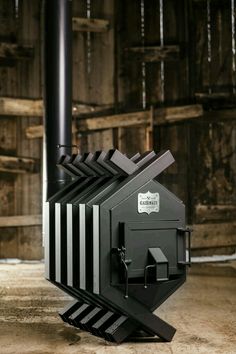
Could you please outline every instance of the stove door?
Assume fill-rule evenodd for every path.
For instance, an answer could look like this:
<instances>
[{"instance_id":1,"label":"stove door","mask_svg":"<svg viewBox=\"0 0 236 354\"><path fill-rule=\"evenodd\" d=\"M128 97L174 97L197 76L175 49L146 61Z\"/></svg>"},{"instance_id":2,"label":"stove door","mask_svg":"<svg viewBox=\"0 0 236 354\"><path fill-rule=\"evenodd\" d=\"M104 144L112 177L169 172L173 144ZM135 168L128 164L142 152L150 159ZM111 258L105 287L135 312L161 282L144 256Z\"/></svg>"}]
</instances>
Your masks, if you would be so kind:
<instances>
[{"instance_id":1,"label":"stove door","mask_svg":"<svg viewBox=\"0 0 236 354\"><path fill-rule=\"evenodd\" d=\"M166 221L134 222L121 223L121 244L125 249L125 257L128 268L128 278L143 278L147 276L147 272L153 275L154 281L163 280L168 280L171 276L178 275L183 273L183 266L186 262L186 243L181 223L177 220L170 220Z\"/></svg>"}]
</instances>

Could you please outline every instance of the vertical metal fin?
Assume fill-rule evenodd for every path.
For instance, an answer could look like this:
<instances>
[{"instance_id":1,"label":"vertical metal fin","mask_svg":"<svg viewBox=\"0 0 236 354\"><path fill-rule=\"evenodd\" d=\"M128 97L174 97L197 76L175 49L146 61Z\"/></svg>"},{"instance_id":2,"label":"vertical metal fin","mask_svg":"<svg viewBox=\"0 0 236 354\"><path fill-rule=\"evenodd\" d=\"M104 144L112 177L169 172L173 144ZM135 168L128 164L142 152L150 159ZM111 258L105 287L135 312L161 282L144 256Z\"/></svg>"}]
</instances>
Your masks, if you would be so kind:
<instances>
[{"instance_id":1,"label":"vertical metal fin","mask_svg":"<svg viewBox=\"0 0 236 354\"><path fill-rule=\"evenodd\" d=\"M45 277L48 279L50 279L50 206L49 202L45 202L44 205L44 232L45 230L44 239L44 249L45 267Z\"/></svg>"},{"instance_id":2,"label":"vertical metal fin","mask_svg":"<svg viewBox=\"0 0 236 354\"><path fill-rule=\"evenodd\" d=\"M69 286L73 286L73 217L72 204L68 204L66 205L67 211L66 216L67 214L67 283Z\"/></svg>"},{"instance_id":3,"label":"vertical metal fin","mask_svg":"<svg viewBox=\"0 0 236 354\"><path fill-rule=\"evenodd\" d=\"M93 292L97 294L99 294L100 290L99 283L100 282L99 275L100 271L99 266L99 256L100 242L99 231L100 227L99 222L99 206L97 205L93 205Z\"/></svg>"},{"instance_id":4,"label":"vertical metal fin","mask_svg":"<svg viewBox=\"0 0 236 354\"><path fill-rule=\"evenodd\" d=\"M79 252L80 260L79 258L80 270L80 288L85 290L86 288L86 239L86 225L85 208L85 204L80 204L79 209Z\"/></svg>"},{"instance_id":5,"label":"vertical metal fin","mask_svg":"<svg viewBox=\"0 0 236 354\"><path fill-rule=\"evenodd\" d=\"M55 259L56 257L55 266L56 266L55 273L56 274L55 279L57 282L61 282L61 207L60 203L55 203Z\"/></svg>"}]
</instances>

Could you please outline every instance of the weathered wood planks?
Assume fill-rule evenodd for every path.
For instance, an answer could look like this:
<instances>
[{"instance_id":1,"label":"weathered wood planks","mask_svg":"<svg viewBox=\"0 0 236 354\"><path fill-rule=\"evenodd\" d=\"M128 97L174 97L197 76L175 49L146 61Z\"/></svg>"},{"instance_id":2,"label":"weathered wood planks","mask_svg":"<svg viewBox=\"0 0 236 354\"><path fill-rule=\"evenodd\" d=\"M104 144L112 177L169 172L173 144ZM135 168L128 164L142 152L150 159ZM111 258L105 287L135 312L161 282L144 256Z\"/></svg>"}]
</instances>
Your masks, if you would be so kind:
<instances>
[{"instance_id":1,"label":"weathered wood planks","mask_svg":"<svg viewBox=\"0 0 236 354\"><path fill-rule=\"evenodd\" d=\"M89 18L73 17L72 21L73 31L88 32L93 32L100 33L108 31L109 27L109 21L107 20L101 19Z\"/></svg>"},{"instance_id":2,"label":"weathered wood planks","mask_svg":"<svg viewBox=\"0 0 236 354\"><path fill-rule=\"evenodd\" d=\"M221 223L217 223L201 224L195 224L192 226L193 230L191 245L192 249L202 249L219 248L236 246L236 222L226 223Z\"/></svg>"},{"instance_id":3,"label":"weathered wood planks","mask_svg":"<svg viewBox=\"0 0 236 354\"><path fill-rule=\"evenodd\" d=\"M25 99L17 97L0 97L0 116L10 116L39 117L43 117L43 101L40 99ZM82 104L74 102L72 108L72 115L75 116L82 114L94 113L102 111L110 107L110 105L101 105L103 106L96 105Z\"/></svg>"},{"instance_id":4,"label":"weathered wood planks","mask_svg":"<svg viewBox=\"0 0 236 354\"><path fill-rule=\"evenodd\" d=\"M195 250L208 250L203 246L206 229L208 241L204 244L212 251L227 248L220 240L227 222L231 223L235 215L235 159L236 109L221 109L235 106L235 73L233 69L233 60L231 24L231 1L212 0L207 15L207 1L164 0L161 15L160 2L155 0L144 1L144 13L142 18L140 2L120 0L116 2L107 0L89 2L74 0L73 5L73 102L73 143L79 145L82 152L86 150L108 149L115 145L127 154L153 147L157 150L169 148L177 161L160 178L166 186L186 203L189 221L196 226L192 241L195 248L195 238L203 238ZM27 156L38 161L41 157L41 142L38 138L43 136L42 118L43 114L42 96L40 0L26 0L19 2L19 16L16 21L14 1L0 0L0 36L3 43L15 43L9 55L13 57L13 53L21 43L26 48L33 49L26 61L20 59L11 67L0 67L0 154L8 157ZM0 212L2 216L14 214L20 215L39 214L41 209L41 185L40 174L14 173L12 166L0 175ZM0 253L12 257L39 255L41 235L39 226L13 228L5 227L2 231L5 241L0 244ZM221 230L221 236L214 237L214 225ZM152 123L150 117L150 106L155 107ZM225 238L233 236L233 226ZM163 28L159 25L162 17Z\"/></svg>"},{"instance_id":5,"label":"weathered wood planks","mask_svg":"<svg viewBox=\"0 0 236 354\"><path fill-rule=\"evenodd\" d=\"M130 60L135 60L147 63L153 63L163 61L175 61L179 59L180 51L180 47L176 45L170 45L168 46L151 46L137 47L125 48L125 52L127 56L128 55Z\"/></svg>"},{"instance_id":6,"label":"weathered wood planks","mask_svg":"<svg viewBox=\"0 0 236 354\"><path fill-rule=\"evenodd\" d=\"M26 128L26 137L29 139L42 138L44 133L44 129L43 125L34 125L36 126L31 126ZM78 128L77 130L75 122L73 122L72 127L72 134L74 134L78 132Z\"/></svg>"},{"instance_id":7,"label":"weathered wood planks","mask_svg":"<svg viewBox=\"0 0 236 354\"><path fill-rule=\"evenodd\" d=\"M13 216L8 216L0 217L0 228L14 227L33 226L40 226L42 223L42 216L40 215L17 215Z\"/></svg>"},{"instance_id":8,"label":"weathered wood planks","mask_svg":"<svg viewBox=\"0 0 236 354\"><path fill-rule=\"evenodd\" d=\"M236 219L236 205L232 204L228 205L227 204L223 205L209 205L197 204L195 210L195 219L198 223L221 222L232 221Z\"/></svg>"},{"instance_id":9,"label":"weathered wood planks","mask_svg":"<svg viewBox=\"0 0 236 354\"><path fill-rule=\"evenodd\" d=\"M122 128L136 126L147 126L150 122L150 111L139 111L141 112L136 112L99 117L87 118L78 120L78 129L74 124L73 127L72 132L89 132L103 130L107 129ZM169 107L157 109L153 110L153 125L159 125L172 123L200 117L203 115L203 110L201 105L188 105L190 106ZM26 136L29 138L39 138L43 136L43 125L35 126L26 128Z\"/></svg>"},{"instance_id":10,"label":"weathered wood planks","mask_svg":"<svg viewBox=\"0 0 236 354\"><path fill-rule=\"evenodd\" d=\"M6 156L0 155L0 171L2 172L17 173L23 174L28 173L38 173L40 170L40 161L36 159L21 157Z\"/></svg>"},{"instance_id":11,"label":"weathered wood planks","mask_svg":"<svg viewBox=\"0 0 236 354\"><path fill-rule=\"evenodd\" d=\"M13 43L1 42L0 45L0 62L2 59L11 60L24 60L28 59L28 60L32 58L34 54L34 47L31 45L21 45Z\"/></svg>"}]
</instances>

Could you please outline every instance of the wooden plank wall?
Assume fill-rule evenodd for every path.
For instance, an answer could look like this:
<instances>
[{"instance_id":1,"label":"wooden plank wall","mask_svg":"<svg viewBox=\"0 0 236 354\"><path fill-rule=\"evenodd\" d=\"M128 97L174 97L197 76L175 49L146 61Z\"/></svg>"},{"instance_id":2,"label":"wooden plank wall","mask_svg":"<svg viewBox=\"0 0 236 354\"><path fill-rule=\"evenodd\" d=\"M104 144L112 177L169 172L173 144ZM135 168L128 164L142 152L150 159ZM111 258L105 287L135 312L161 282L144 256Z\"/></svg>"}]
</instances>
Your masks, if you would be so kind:
<instances>
[{"instance_id":1,"label":"wooden plank wall","mask_svg":"<svg viewBox=\"0 0 236 354\"><path fill-rule=\"evenodd\" d=\"M133 46L140 46L142 42L141 33L141 10L140 1L135 1L117 1L116 10L117 17L116 28L116 59L117 81L116 98L119 109L126 111L143 109L142 102L142 62L135 61L130 60L125 50ZM132 155L138 151L142 153L145 149L145 128L141 127L131 127L118 129L118 146L121 151Z\"/></svg>"},{"instance_id":2,"label":"wooden plank wall","mask_svg":"<svg viewBox=\"0 0 236 354\"><path fill-rule=\"evenodd\" d=\"M163 178L164 183L180 197L187 205L189 223L194 225L193 244L193 254L198 255L228 253L234 252L236 247L236 232L234 223L236 190L235 181L235 129L236 125L235 102L235 71L233 69L232 32L232 22L231 1L205 0L188 2L186 9L188 21L186 28L185 42L189 42L188 53L189 62L186 66L186 75L182 75L183 81L189 82L189 97L189 101L202 103L205 110L203 117L195 121L159 128L156 136L159 137L158 147L169 147L176 157L176 174L167 173ZM231 111L231 120L226 119ZM180 92L180 88L175 91Z\"/></svg>"},{"instance_id":3,"label":"wooden plank wall","mask_svg":"<svg viewBox=\"0 0 236 354\"><path fill-rule=\"evenodd\" d=\"M73 100L81 104L99 106L99 112L87 116L102 116L120 113L148 110L152 107L159 108L202 103L205 110L203 118L179 123L163 124L163 119L153 130L151 113L149 125L74 133L74 143L78 144L81 152L115 147L129 154L143 151L154 146L155 150L170 149L177 161L158 179L185 202L187 209L188 222L194 226L193 246L196 254L208 254L233 251L236 246L236 235L233 221L236 214L235 166L236 122L235 96L236 86L235 54L233 50L232 21L231 0L89 0L73 0L73 17L106 19L110 25L101 32L75 30L73 34ZM14 0L0 0L0 41L10 43L33 46L33 56L23 60L0 61L0 96L42 99L41 46L42 0L19 0L19 9ZM0 215L4 217L18 215L19 227L0 227L0 257L14 257L33 259L42 257L41 240L41 229L39 225L24 226L23 215L33 215L32 220L40 220L41 208L41 173L27 174L0 172ZM0 154L6 156L18 156L37 159L41 159L42 138L28 139L25 134L26 128L42 123L41 117L0 116ZM75 126L79 129L78 117L73 116Z\"/></svg>"},{"instance_id":4,"label":"wooden plank wall","mask_svg":"<svg viewBox=\"0 0 236 354\"><path fill-rule=\"evenodd\" d=\"M15 175L4 173L2 172L0 182L0 213L2 216L13 215L15 214L15 202L14 198L15 184ZM4 117L1 117L0 144L0 148L1 154L15 155L17 147L16 140L16 120L14 119L10 120ZM3 41L8 41L15 37L15 29L14 10L13 1L9 3L9 1L1 1L0 24L0 35ZM10 228L1 233L0 241L1 245L0 250L1 254L1 258L8 255L10 250L12 253L12 257L16 257L17 253L17 244L15 235L18 229ZM0 69L0 93L9 94L11 84L10 77L13 69L11 68L4 67ZM3 251L6 250L6 253Z\"/></svg>"},{"instance_id":5,"label":"wooden plank wall","mask_svg":"<svg viewBox=\"0 0 236 354\"><path fill-rule=\"evenodd\" d=\"M189 100L190 94L188 64L188 56L186 55L188 39L188 28L185 21L187 16L186 9L186 1L175 1L169 0L163 2L163 21L164 43L168 44L172 44L176 43L180 45L181 50L180 57L178 61L164 63L164 104L173 105L182 104ZM188 179L189 159L187 146L188 138L189 123L173 124L171 127L165 126L155 130L155 137L154 142L156 150L165 149L170 149L175 158L176 163L172 166L160 177L160 181L188 205L189 204L188 185ZM188 206L186 211L189 211Z\"/></svg>"},{"instance_id":6,"label":"wooden plank wall","mask_svg":"<svg viewBox=\"0 0 236 354\"><path fill-rule=\"evenodd\" d=\"M191 182L192 214L192 223L196 224L196 233L199 233L199 242L195 242L196 254L233 253L236 248L235 216L236 188L236 169L235 160L236 144L235 140L236 128L236 112L234 115L236 105L235 94L235 68L233 68L233 60L235 64L234 42L235 38L235 28L232 27L232 14L235 22L235 8L232 12L230 0L221 1L217 0L192 2L192 14L191 29L195 45L192 49L194 56L193 69L191 74L194 79L195 96L198 102L202 102L206 111L204 117L197 122L193 122L190 127L190 156L196 157L192 164ZM227 116L230 111L235 118L228 121ZM206 250L206 246L211 249ZM232 28L234 33L232 37Z\"/></svg>"},{"instance_id":7,"label":"wooden plank wall","mask_svg":"<svg viewBox=\"0 0 236 354\"><path fill-rule=\"evenodd\" d=\"M26 45L30 44L34 46L34 57L26 61L22 60L14 62L10 67L7 63L3 63L0 67L0 95L12 97L26 97L37 98L42 96L41 89L41 44L39 39L41 28L40 19L41 5L40 1L22 0L17 8L14 0L0 0L0 35L1 41ZM0 216L28 215L41 214L41 178L40 173L34 174L29 174L1 173L0 178L1 191L0 208ZM41 158L41 143L39 140L31 141L25 137L25 130L27 126L34 124L39 124L40 119L32 117L28 118L22 117L1 117L0 142L0 150L2 155ZM9 258L38 259L42 258L41 239L41 227L37 226L31 226L29 227L5 228L0 228L0 258L4 257Z\"/></svg>"},{"instance_id":8,"label":"wooden plank wall","mask_svg":"<svg viewBox=\"0 0 236 354\"><path fill-rule=\"evenodd\" d=\"M85 32L74 32L73 50L74 54L73 67L73 99L80 102L101 106L114 105L114 15L114 0L93 1L89 2L82 0L80 1L73 1L73 16L86 18L89 16L92 18L104 19L109 21L109 30L101 33ZM99 149L108 149L113 147L113 131L108 129L101 132L92 134L85 136L77 136L80 141L81 151L95 151Z\"/></svg>"},{"instance_id":9,"label":"wooden plank wall","mask_svg":"<svg viewBox=\"0 0 236 354\"><path fill-rule=\"evenodd\" d=\"M235 99L235 51L233 47L235 39L235 31L232 36L232 15L235 22L235 8L232 14L231 1L209 0L178 1L164 0L162 13L164 45L179 45L180 49L179 61L170 61L145 63L145 96L147 109L152 105L159 107L198 102L203 104L205 111L203 118L154 128L154 146L157 150L170 148L177 162L160 177L160 181L184 201L187 211L188 223L194 225L193 244L194 254L232 253L236 247L236 234L234 225L236 192L235 187L235 126L236 122ZM157 46L161 44L160 22L161 24L160 7L161 1L143 1L144 11L144 39L141 38L141 8L142 0L125 2L119 1L118 13L119 33L118 67L119 71L118 101L126 110L142 108L142 63L124 54L125 48L138 47ZM130 142L136 140L139 146L144 139L145 127L136 129L127 129L123 135L128 134ZM161 68L162 64L164 69L163 83L161 77ZM131 149L129 144L123 147Z\"/></svg>"}]
</instances>

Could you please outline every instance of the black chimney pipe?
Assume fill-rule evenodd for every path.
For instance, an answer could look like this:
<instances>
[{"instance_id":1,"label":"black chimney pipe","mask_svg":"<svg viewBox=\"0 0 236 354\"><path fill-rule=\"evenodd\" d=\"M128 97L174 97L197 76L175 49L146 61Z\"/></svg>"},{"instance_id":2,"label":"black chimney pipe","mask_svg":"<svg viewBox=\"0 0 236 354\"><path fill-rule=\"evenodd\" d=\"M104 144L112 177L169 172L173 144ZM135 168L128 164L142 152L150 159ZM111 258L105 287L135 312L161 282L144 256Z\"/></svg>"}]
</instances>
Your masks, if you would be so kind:
<instances>
[{"instance_id":1,"label":"black chimney pipe","mask_svg":"<svg viewBox=\"0 0 236 354\"><path fill-rule=\"evenodd\" d=\"M45 134L46 172L47 186L46 197L47 199L60 189L64 185L68 182L68 175L56 166L60 157L65 154L70 154L72 141L71 132L72 100L72 0L45 0L44 3L44 88L44 104L45 110L44 114ZM64 146L59 148L60 144Z\"/></svg>"}]
</instances>

